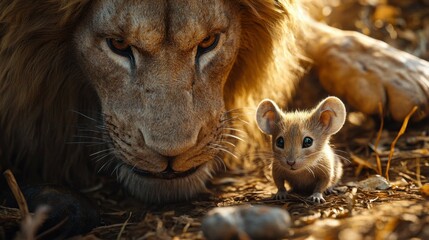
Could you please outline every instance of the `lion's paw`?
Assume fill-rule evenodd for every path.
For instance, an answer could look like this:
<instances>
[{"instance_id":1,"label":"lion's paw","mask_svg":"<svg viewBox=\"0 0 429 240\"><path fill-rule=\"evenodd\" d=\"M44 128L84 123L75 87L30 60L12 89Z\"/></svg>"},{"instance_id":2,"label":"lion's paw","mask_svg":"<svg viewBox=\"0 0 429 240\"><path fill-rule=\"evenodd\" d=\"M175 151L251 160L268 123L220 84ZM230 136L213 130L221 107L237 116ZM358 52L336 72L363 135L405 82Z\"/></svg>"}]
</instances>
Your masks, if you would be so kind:
<instances>
[{"instance_id":1,"label":"lion's paw","mask_svg":"<svg viewBox=\"0 0 429 240\"><path fill-rule=\"evenodd\" d=\"M367 114L379 114L379 103L382 103L383 111L397 121L402 121L416 105L419 109L411 117L415 120L420 120L429 115L429 62L402 51L396 49L382 42L357 33L352 33L337 31L338 34L326 42L322 43L315 54L316 58L315 64L318 65L320 81L322 85L328 92L345 100L353 107Z\"/></svg>"}]
</instances>

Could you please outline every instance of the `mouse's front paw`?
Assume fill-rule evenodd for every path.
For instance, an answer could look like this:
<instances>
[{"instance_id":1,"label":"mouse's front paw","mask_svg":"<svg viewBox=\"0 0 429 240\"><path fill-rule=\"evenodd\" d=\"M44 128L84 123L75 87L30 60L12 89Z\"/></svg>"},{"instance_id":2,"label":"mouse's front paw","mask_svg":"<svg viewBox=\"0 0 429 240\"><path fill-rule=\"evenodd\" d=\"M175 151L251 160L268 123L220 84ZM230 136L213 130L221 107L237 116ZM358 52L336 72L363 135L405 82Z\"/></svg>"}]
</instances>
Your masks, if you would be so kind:
<instances>
[{"instance_id":1,"label":"mouse's front paw","mask_svg":"<svg viewBox=\"0 0 429 240\"><path fill-rule=\"evenodd\" d=\"M314 193L308 198L312 201L316 203L320 203L318 204L326 202L324 198L323 197L322 193Z\"/></svg>"},{"instance_id":2,"label":"mouse's front paw","mask_svg":"<svg viewBox=\"0 0 429 240\"><path fill-rule=\"evenodd\" d=\"M323 192L326 194L339 194L339 192L336 188L335 190L335 187L330 187Z\"/></svg>"},{"instance_id":3,"label":"mouse's front paw","mask_svg":"<svg viewBox=\"0 0 429 240\"><path fill-rule=\"evenodd\" d=\"M279 191L275 194L274 199L279 200L285 200L287 197L287 191L285 190L277 190Z\"/></svg>"}]
</instances>

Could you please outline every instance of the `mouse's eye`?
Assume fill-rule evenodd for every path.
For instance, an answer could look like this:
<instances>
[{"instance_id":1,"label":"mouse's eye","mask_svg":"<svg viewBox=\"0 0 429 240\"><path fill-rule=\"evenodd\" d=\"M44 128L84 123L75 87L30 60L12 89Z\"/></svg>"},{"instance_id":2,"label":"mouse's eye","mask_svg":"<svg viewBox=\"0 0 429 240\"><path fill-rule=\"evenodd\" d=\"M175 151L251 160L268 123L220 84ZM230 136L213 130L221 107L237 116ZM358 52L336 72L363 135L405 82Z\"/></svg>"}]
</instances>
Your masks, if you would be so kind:
<instances>
[{"instance_id":1,"label":"mouse's eye","mask_svg":"<svg viewBox=\"0 0 429 240\"><path fill-rule=\"evenodd\" d=\"M283 150L284 146L284 138L282 137L278 137L276 140L276 145L278 148L282 148Z\"/></svg>"},{"instance_id":2,"label":"mouse's eye","mask_svg":"<svg viewBox=\"0 0 429 240\"><path fill-rule=\"evenodd\" d=\"M307 148L311 146L312 146L313 142L313 139L310 137L306 137L303 139L302 148Z\"/></svg>"}]
</instances>

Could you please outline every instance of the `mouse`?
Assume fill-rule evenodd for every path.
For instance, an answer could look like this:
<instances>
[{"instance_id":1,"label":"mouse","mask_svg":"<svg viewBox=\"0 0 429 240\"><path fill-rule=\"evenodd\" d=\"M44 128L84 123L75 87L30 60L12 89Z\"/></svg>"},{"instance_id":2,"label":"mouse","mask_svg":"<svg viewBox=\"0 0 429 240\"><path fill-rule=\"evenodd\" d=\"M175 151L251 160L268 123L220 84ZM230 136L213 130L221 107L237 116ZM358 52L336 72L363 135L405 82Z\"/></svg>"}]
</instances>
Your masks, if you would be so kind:
<instances>
[{"instance_id":1,"label":"mouse","mask_svg":"<svg viewBox=\"0 0 429 240\"><path fill-rule=\"evenodd\" d=\"M274 182L278 190L274 198L280 200L285 199L288 193L285 187L285 182L287 182L291 191L303 195L307 195L312 202L321 203L325 202L323 192L329 193L333 192L334 188L341 178L343 173L342 163L330 145L330 137L341 129L345 122L346 116L346 109L344 103L337 97L330 96L322 100L315 108L305 111L283 112L274 101L267 99L262 100L257 107L256 116L257 125L263 133L271 136L272 156L272 174Z\"/></svg>"}]
</instances>

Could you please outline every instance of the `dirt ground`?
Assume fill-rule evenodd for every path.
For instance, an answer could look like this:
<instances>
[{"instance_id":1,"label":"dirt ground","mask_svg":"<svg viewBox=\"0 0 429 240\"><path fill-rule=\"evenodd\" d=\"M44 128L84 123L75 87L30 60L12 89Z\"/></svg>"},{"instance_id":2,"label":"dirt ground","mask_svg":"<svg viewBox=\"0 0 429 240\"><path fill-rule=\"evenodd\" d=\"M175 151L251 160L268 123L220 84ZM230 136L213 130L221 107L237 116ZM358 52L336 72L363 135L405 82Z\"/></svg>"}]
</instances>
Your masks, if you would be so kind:
<instances>
[{"instance_id":1,"label":"dirt ground","mask_svg":"<svg viewBox=\"0 0 429 240\"><path fill-rule=\"evenodd\" d=\"M84 239L204 239L201 229L202 217L213 207L232 206L246 204L276 206L287 210L292 215L292 224L287 239L429 239L429 124L410 122L405 132L392 147L403 123L384 122L382 131L379 131L382 121L376 116L369 117L352 111L345 127L335 138L333 142L338 154L342 156L345 164L345 174L339 187L340 193L326 196L327 203L316 205L297 195L290 195L286 201L271 200L272 194L276 192L269 169L264 159L243 159L247 164L242 168L229 170L220 174L211 182L209 188L211 193L204 194L194 201L160 206L144 204L126 195L117 183L106 181L102 190L89 194L102 210L103 225L82 237ZM429 61L429 0L321 0L313 10L318 19L336 27L349 30L357 30ZM377 174L377 157L381 161L382 175L385 175L388 160L392 159L389 173L391 187L382 191L361 185L360 181ZM305 88L310 84L317 85L317 81L313 75L304 79L300 87ZM325 92L317 90L315 96L323 96ZM299 106L303 99L296 98L295 105Z\"/></svg>"},{"instance_id":2,"label":"dirt ground","mask_svg":"<svg viewBox=\"0 0 429 240\"><path fill-rule=\"evenodd\" d=\"M204 239L200 228L202 217L213 207L234 206L243 204L276 206L287 210L292 216L293 227L289 231L287 239L429 239L429 217L428 184L429 168L429 126L410 126L397 143L390 170L391 187L386 190L364 189L359 185L359 181L374 175L376 167L373 143L377 136L377 130L368 128L362 133L362 126L355 126L349 123L344 132L336 138L337 153L351 160L346 162L345 175L339 188L340 193L327 196L324 204L316 205L297 195L292 195L285 201L271 200L272 195L276 190L271 178L270 172L263 159L254 160L254 167L225 172L212 181L210 188L213 194L209 193L189 203L181 203L162 206L143 206L137 201L120 197L122 194L118 185L107 187L112 192L102 191L93 196L104 209L105 226L93 230L86 238L116 239L119 235L125 239ZM383 170L385 170L391 144L398 132L394 130L383 130L378 148ZM375 126L375 122L364 124Z\"/></svg>"},{"instance_id":3,"label":"dirt ground","mask_svg":"<svg viewBox=\"0 0 429 240\"><path fill-rule=\"evenodd\" d=\"M247 204L276 206L287 210L292 216L293 224L287 238L298 239L429 239L429 206L428 195L429 159L429 124L410 123L404 135L400 137L395 146L389 171L391 187L386 190L364 189L357 183L377 173L375 148L382 163L382 171L384 176L392 145L401 127L401 123L384 123L383 131L379 132L381 122L379 118L364 116L358 113L351 113L347 124L334 141L338 154L345 157L345 174L340 188L342 192L336 195L328 195L324 204L316 205L297 195L293 195L286 201L276 201L271 198L276 189L272 181L270 171L263 159L250 160L244 169L236 169L225 172L212 181L209 193L192 202L160 206L143 206L135 200L122 200L116 191L99 193L95 197L104 208L105 226L95 229L85 237L90 238L114 239L118 237L136 239L203 239L201 228L201 219L211 208ZM397 0L386 1L378 0L323 0L312 8L318 19L338 28L358 31L384 41L396 47L428 60L429 56L429 1ZM317 80L313 75L304 79L299 88L317 85ZM326 93L316 88L315 96L321 97ZM301 99L297 97L294 102L296 106L300 106ZM380 140L376 147L377 136ZM119 189L119 185L110 189ZM314 101L321 99L314 97Z\"/></svg>"}]
</instances>

